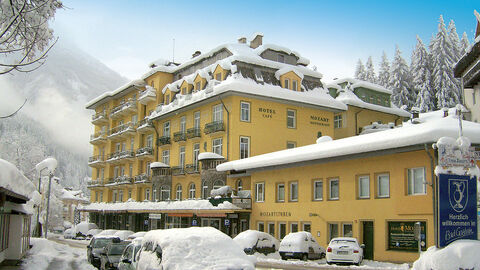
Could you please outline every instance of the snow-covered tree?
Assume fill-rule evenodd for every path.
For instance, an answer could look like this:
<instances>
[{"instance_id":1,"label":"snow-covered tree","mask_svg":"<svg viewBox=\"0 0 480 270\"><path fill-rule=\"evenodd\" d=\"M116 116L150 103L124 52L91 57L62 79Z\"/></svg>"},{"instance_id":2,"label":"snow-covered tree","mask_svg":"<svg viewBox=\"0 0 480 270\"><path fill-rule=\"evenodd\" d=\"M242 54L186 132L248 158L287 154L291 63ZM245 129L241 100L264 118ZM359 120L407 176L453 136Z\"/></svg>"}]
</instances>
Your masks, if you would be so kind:
<instances>
[{"instance_id":1,"label":"snow-covered tree","mask_svg":"<svg viewBox=\"0 0 480 270\"><path fill-rule=\"evenodd\" d=\"M369 57L366 64L366 75L365 77L366 81L373 83L377 82L376 81L375 73L372 58L370 55Z\"/></svg>"},{"instance_id":2,"label":"snow-covered tree","mask_svg":"<svg viewBox=\"0 0 480 270\"><path fill-rule=\"evenodd\" d=\"M415 97L412 89L411 88L411 80L410 75L409 68L405 60L402 58L400 49L397 44L394 59L392 63L390 74L391 74L389 85L393 92L392 95L392 101L396 106L400 107L404 105L409 109L414 106L415 101Z\"/></svg>"},{"instance_id":3,"label":"snow-covered tree","mask_svg":"<svg viewBox=\"0 0 480 270\"><path fill-rule=\"evenodd\" d=\"M51 42L54 40L53 31L49 26L48 21L53 18L57 9L64 6L59 0L11 0L9 1L0 1L0 56L2 56L0 62L0 75L8 73L14 70L21 71L29 71L36 68L45 58L46 55L53 45Z\"/></svg>"},{"instance_id":4,"label":"snow-covered tree","mask_svg":"<svg viewBox=\"0 0 480 270\"><path fill-rule=\"evenodd\" d=\"M385 52L383 52L382 59L380 63L380 65L378 77L376 81L377 83L387 88L389 88L390 74L390 65L388 59L388 58Z\"/></svg>"},{"instance_id":5,"label":"snow-covered tree","mask_svg":"<svg viewBox=\"0 0 480 270\"><path fill-rule=\"evenodd\" d=\"M357 65L355 73L355 78L361 80L366 80L366 71L365 67L360 59L359 59L357 63Z\"/></svg>"},{"instance_id":6,"label":"snow-covered tree","mask_svg":"<svg viewBox=\"0 0 480 270\"><path fill-rule=\"evenodd\" d=\"M421 112L425 112L435 110L435 105L436 103L434 90L431 85L431 81L430 58L424 44L417 34L417 41L415 49L412 54L411 61L410 72L412 76L412 87L417 95L416 99L415 106L419 108Z\"/></svg>"},{"instance_id":7,"label":"snow-covered tree","mask_svg":"<svg viewBox=\"0 0 480 270\"><path fill-rule=\"evenodd\" d=\"M455 24L453 20L451 20L448 26L448 33L450 41L452 45L452 59L453 63L456 63L460 57L461 55L461 46L459 37L457 33Z\"/></svg>"},{"instance_id":8,"label":"snow-covered tree","mask_svg":"<svg viewBox=\"0 0 480 270\"><path fill-rule=\"evenodd\" d=\"M49 230L53 230L56 227L63 227L63 203L61 199L63 192L63 188L60 184L61 179L52 176L50 191L50 196L49 213L48 224ZM49 176L41 176L41 198L42 196L40 207L40 218L39 220L43 227L42 231L45 232L46 213L48 200L48 196Z\"/></svg>"},{"instance_id":9,"label":"snow-covered tree","mask_svg":"<svg viewBox=\"0 0 480 270\"><path fill-rule=\"evenodd\" d=\"M464 55L469 47L470 47L470 44L466 32L463 32L462 39L461 37L460 44L460 57Z\"/></svg>"},{"instance_id":10,"label":"snow-covered tree","mask_svg":"<svg viewBox=\"0 0 480 270\"><path fill-rule=\"evenodd\" d=\"M439 19L438 31L435 37L430 44L430 53L432 56L432 67L433 86L436 90L437 108L452 107L459 103L460 99L460 90L458 80L453 77L453 68L457 58L455 55L456 48L455 48L445 27L444 21L441 15Z\"/></svg>"}]
</instances>

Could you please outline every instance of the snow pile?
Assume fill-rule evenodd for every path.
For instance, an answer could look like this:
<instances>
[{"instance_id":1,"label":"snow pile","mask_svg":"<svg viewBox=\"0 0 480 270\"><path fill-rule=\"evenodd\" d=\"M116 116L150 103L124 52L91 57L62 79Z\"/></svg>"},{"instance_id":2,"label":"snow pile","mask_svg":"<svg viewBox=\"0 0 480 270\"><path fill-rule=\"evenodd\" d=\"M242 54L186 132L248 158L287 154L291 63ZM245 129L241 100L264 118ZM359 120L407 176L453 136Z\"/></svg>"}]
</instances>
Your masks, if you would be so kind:
<instances>
[{"instance_id":1,"label":"snow pile","mask_svg":"<svg viewBox=\"0 0 480 270\"><path fill-rule=\"evenodd\" d=\"M328 142L334 140L329 136L323 136L319 137L316 141L317 144L325 142Z\"/></svg>"},{"instance_id":2,"label":"snow pile","mask_svg":"<svg viewBox=\"0 0 480 270\"><path fill-rule=\"evenodd\" d=\"M162 210L232 210L237 210L242 209L226 201L221 203L217 206L213 206L208 200L183 200L181 201L173 201L151 202L138 202L134 201L130 202L110 203L92 203L88 205L80 206L79 205L78 209L84 211L110 211L114 212L119 211L128 211L151 210L161 211Z\"/></svg>"},{"instance_id":3,"label":"snow pile","mask_svg":"<svg viewBox=\"0 0 480 270\"><path fill-rule=\"evenodd\" d=\"M118 236L121 240L126 240L130 235L134 234L134 232L129 230L121 230L117 231L114 235L114 236Z\"/></svg>"},{"instance_id":4,"label":"snow pile","mask_svg":"<svg viewBox=\"0 0 480 270\"><path fill-rule=\"evenodd\" d=\"M458 136L458 118L452 115L443 118L443 112L437 113L430 113L425 117L420 116L421 123L417 124L406 124L402 127L387 130L374 133L340 139L327 142L300 147L269 153L248 158L224 163L217 166L217 171L241 170L287 164L312 160L323 159L333 157L345 156L355 154L423 144L430 144L445 136L454 137ZM463 121L463 134L472 140L472 143L480 144L480 124L467 121Z\"/></svg>"},{"instance_id":5,"label":"snow pile","mask_svg":"<svg viewBox=\"0 0 480 270\"><path fill-rule=\"evenodd\" d=\"M0 159L0 188L3 188L30 199L32 199L35 191L35 187L33 183L28 179L11 163L5 160Z\"/></svg>"},{"instance_id":6,"label":"snow pile","mask_svg":"<svg viewBox=\"0 0 480 270\"><path fill-rule=\"evenodd\" d=\"M112 91L108 92L106 92L103 94L95 98L88 102L85 106L88 109L93 109L92 106L96 104L98 102L108 97L111 97L131 87L141 87L145 86L146 82L142 79L136 79L138 80L133 80Z\"/></svg>"},{"instance_id":7,"label":"snow pile","mask_svg":"<svg viewBox=\"0 0 480 270\"><path fill-rule=\"evenodd\" d=\"M47 239L35 238L31 238L30 243L34 246L28 252L26 257L23 261L22 268L24 270L35 270L58 269L72 269L93 270L97 269L86 260L86 249L73 248L66 245L56 243Z\"/></svg>"},{"instance_id":8,"label":"snow pile","mask_svg":"<svg viewBox=\"0 0 480 270\"><path fill-rule=\"evenodd\" d=\"M127 239L132 239L143 238L143 236L148 232L143 231L139 231L139 232L134 233L128 236Z\"/></svg>"},{"instance_id":9,"label":"snow pile","mask_svg":"<svg viewBox=\"0 0 480 270\"><path fill-rule=\"evenodd\" d=\"M228 236L214 228L210 227L192 227L190 228L158 230L149 231L144 237L142 244L149 242L153 242L153 249L159 246L162 252L162 257L161 266L165 269L191 270L204 269L235 269L254 270L254 258L248 257L238 245ZM141 270L151 269L158 269L160 265L157 257L155 251L149 252L142 251L137 267Z\"/></svg>"},{"instance_id":10,"label":"snow pile","mask_svg":"<svg viewBox=\"0 0 480 270\"><path fill-rule=\"evenodd\" d=\"M304 75L300 72L293 66L288 66L280 69L275 72L275 78L276 76L277 80L280 80L280 76L281 76L289 72L294 72L302 81L304 77Z\"/></svg>"},{"instance_id":11,"label":"snow pile","mask_svg":"<svg viewBox=\"0 0 480 270\"><path fill-rule=\"evenodd\" d=\"M164 163L160 162L154 162L150 164L150 168L169 168L170 166Z\"/></svg>"},{"instance_id":12,"label":"snow pile","mask_svg":"<svg viewBox=\"0 0 480 270\"><path fill-rule=\"evenodd\" d=\"M439 270L462 269L480 269L480 261L479 257L480 251L480 241L474 240L458 240L441 249L431 246L427 251L422 253L420 257L413 265L413 270L428 270L432 269Z\"/></svg>"},{"instance_id":13,"label":"snow pile","mask_svg":"<svg viewBox=\"0 0 480 270\"><path fill-rule=\"evenodd\" d=\"M218 154L211 152L203 152L199 154L198 159L199 161L203 160L216 159L225 159L224 157Z\"/></svg>"},{"instance_id":14,"label":"snow pile","mask_svg":"<svg viewBox=\"0 0 480 270\"><path fill-rule=\"evenodd\" d=\"M86 236L89 230L94 229L98 229L98 227L96 224L92 223L89 223L84 221L78 224L74 227L75 233L75 234L80 233Z\"/></svg>"},{"instance_id":15,"label":"snow pile","mask_svg":"<svg viewBox=\"0 0 480 270\"><path fill-rule=\"evenodd\" d=\"M214 197L220 196L225 197L229 196L228 195L228 194L232 194L232 190L233 191L231 187L227 185L228 186L223 186L219 188L211 190L211 196Z\"/></svg>"},{"instance_id":16,"label":"snow pile","mask_svg":"<svg viewBox=\"0 0 480 270\"><path fill-rule=\"evenodd\" d=\"M395 124L392 122L391 122L387 124L381 124L377 122L374 122L370 125L369 125L362 127L362 132L360 133L361 135L366 134L382 131L395 128Z\"/></svg>"},{"instance_id":17,"label":"snow pile","mask_svg":"<svg viewBox=\"0 0 480 270\"><path fill-rule=\"evenodd\" d=\"M268 233L258 231L254 230L247 230L239 234L233 239L242 249L251 248L256 245L258 240L261 239L268 239L268 241L261 241L257 247L259 248L267 246L269 247L274 246L278 249L279 245L280 242Z\"/></svg>"},{"instance_id":18,"label":"snow pile","mask_svg":"<svg viewBox=\"0 0 480 270\"><path fill-rule=\"evenodd\" d=\"M40 176L43 172L44 174L45 169L47 169L46 172L48 174L53 174L55 171L57 167L58 162L57 161L55 158L49 157L51 158L47 158L41 162L36 165L36 170Z\"/></svg>"}]
</instances>

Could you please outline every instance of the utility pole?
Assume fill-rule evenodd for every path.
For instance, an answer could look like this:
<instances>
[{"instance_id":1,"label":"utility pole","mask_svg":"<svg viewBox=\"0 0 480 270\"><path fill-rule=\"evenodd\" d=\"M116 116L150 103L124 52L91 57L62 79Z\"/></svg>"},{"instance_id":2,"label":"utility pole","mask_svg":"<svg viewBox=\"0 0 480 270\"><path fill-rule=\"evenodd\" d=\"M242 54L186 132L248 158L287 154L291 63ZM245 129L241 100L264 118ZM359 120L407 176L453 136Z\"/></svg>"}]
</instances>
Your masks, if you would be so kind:
<instances>
[{"instance_id":1,"label":"utility pole","mask_svg":"<svg viewBox=\"0 0 480 270\"><path fill-rule=\"evenodd\" d=\"M46 216L46 220L45 225L46 223L45 230L45 238L47 238L48 231L48 227L49 211L50 198L51 186L51 181L54 173L50 172L49 177L49 182L47 196L47 205Z\"/></svg>"}]
</instances>

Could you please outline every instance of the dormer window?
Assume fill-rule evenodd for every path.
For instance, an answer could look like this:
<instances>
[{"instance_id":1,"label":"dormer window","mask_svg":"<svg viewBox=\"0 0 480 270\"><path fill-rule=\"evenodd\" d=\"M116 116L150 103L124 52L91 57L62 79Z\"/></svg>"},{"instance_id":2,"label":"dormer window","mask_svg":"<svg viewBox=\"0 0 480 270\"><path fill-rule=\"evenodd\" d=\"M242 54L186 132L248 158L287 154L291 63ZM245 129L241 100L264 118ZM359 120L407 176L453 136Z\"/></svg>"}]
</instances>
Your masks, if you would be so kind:
<instances>
[{"instance_id":1,"label":"dormer window","mask_svg":"<svg viewBox=\"0 0 480 270\"><path fill-rule=\"evenodd\" d=\"M195 88L197 90L201 90L201 82L200 81L196 83Z\"/></svg>"},{"instance_id":2,"label":"dormer window","mask_svg":"<svg viewBox=\"0 0 480 270\"><path fill-rule=\"evenodd\" d=\"M168 93L165 97L165 105L168 105L170 101L170 96Z\"/></svg>"},{"instance_id":3,"label":"dormer window","mask_svg":"<svg viewBox=\"0 0 480 270\"><path fill-rule=\"evenodd\" d=\"M285 63L285 56L281 54L278 54L278 62Z\"/></svg>"},{"instance_id":4,"label":"dormer window","mask_svg":"<svg viewBox=\"0 0 480 270\"><path fill-rule=\"evenodd\" d=\"M155 88L154 87L154 81L151 82L151 87Z\"/></svg>"},{"instance_id":5,"label":"dormer window","mask_svg":"<svg viewBox=\"0 0 480 270\"><path fill-rule=\"evenodd\" d=\"M290 87L290 80L289 79L285 79L284 82L284 88L289 89Z\"/></svg>"},{"instance_id":6,"label":"dormer window","mask_svg":"<svg viewBox=\"0 0 480 270\"><path fill-rule=\"evenodd\" d=\"M297 91L298 91L297 84L297 80L292 80L292 90Z\"/></svg>"},{"instance_id":7,"label":"dormer window","mask_svg":"<svg viewBox=\"0 0 480 270\"><path fill-rule=\"evenodd\" d=\"M215 76L215 78L217 81L221 81L222 79L222 74L221 73L217 73Z\"/></svg>"},{"instance_id":8,"label":"dormer window","mask_svg":"<svg viewBox=\"0 0 480 270\"><path fill-rule=\"evenodd\" d=\"M184 96L187 92L187 89L188 88L184 87L182 89L182 93Z\"/></svg>"}]
</instances>

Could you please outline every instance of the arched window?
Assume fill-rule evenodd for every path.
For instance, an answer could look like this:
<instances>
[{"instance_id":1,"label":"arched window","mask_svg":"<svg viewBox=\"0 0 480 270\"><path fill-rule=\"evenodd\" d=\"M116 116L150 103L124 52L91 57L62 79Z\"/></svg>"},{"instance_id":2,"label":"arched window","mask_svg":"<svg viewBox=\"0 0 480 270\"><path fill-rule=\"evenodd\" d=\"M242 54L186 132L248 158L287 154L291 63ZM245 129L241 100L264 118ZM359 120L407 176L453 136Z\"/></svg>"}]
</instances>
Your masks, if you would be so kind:
<instances>
[{"instance_id":1,"label":"arched window","mask_svg":"<svg viewBox=\"0 0 480 270\"><path fill-rule=\"evenodd\" d=\"M170 200L170 187L168 186L162 186L160 192L160 200L163 201Z\"/></svg>"},{"instance_id":2,"label":"arched window","mask_svg":"<svg viewBox=\"0 0 480 270\"><path fill-rule=\"evenodd\" d=\"M195 190L195 185L194 183L190 183L189 188L189 197L190 199L194 199L195 198L196 188Z\"/></svg>"},{"instance_id":3,"label":"arched window","mask_svg":"<svg viewBox=\"0 0 480 270\"><path fill-rule=\"evenodd\" d=\"M237 192L243 190L243 183L241 179L239 179L237 180L237 184L236 186Z\"/></svg>"},{"instance_id":4,"label":"arched window","mask_svg":"<svg viewBox=\"0 0 480 270\"><path fill-rule=\"evenodd\" d=\"M176 187L176 200L181 200L182 198L182 188L181 184L178 184Z\"/></svg>"},{"instance_id":5,"label":"arched window","mask_svg":"<svg viewBox=\"0 0 480 270\"><path fill-rule=\"evenodd\" d=\"M223 186L224 186L224 182L221 180L216 180L213 185L213 189L217 189Z\"/></svg>"},{"instance_id":6,"label":"arched window","mask_svg":"<svg viewBox=\"0 0 480 270\"><path fill-rule=\"evenodd\" d=\"M208 183L205 181L203 181L202 186L202 199L206 199L210 196L207 195L210 195L206 192L208 192Z\"/></svg>"}]
</instances>

